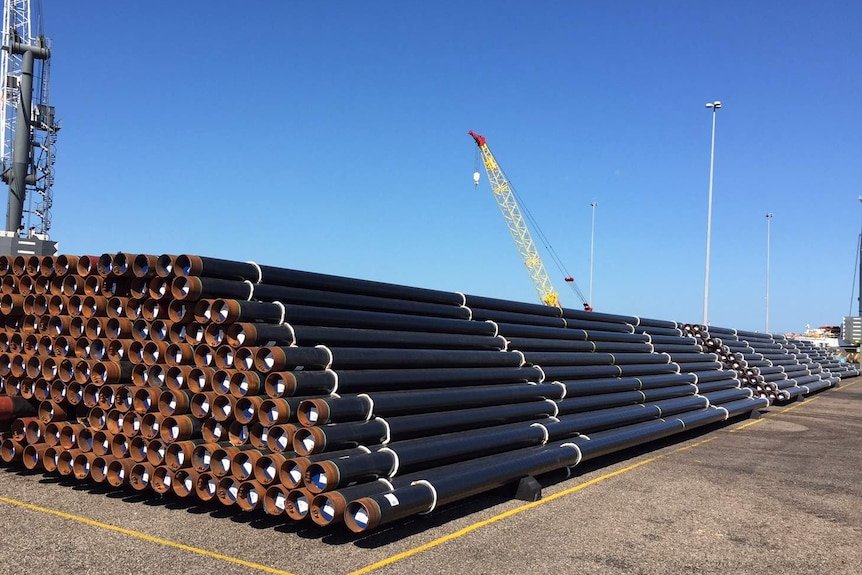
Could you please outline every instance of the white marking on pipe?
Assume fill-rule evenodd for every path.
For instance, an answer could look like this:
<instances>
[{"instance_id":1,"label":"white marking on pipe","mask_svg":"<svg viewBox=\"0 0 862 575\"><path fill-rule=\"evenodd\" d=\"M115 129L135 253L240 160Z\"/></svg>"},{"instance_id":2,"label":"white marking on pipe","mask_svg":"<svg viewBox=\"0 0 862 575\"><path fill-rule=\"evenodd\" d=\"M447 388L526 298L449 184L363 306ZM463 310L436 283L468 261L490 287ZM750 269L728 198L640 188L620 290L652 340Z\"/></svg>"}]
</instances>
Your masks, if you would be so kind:
<instances>
[{"instance_id":1,"label":"white marking on pipe","mask_svg":"<svg viewBox=\"0 0 862 575\"><path fill-rule=\"evenodd\" d=\"M425 480L419 480L411 483L411 485L422 485L426 487L431 491L432 497L432 501L430 507L425 511L418 513L421 515L427 514L432 512L436 507L438 500L438 496L436 488L429 481Z\"/></svg>"}]
</instances>

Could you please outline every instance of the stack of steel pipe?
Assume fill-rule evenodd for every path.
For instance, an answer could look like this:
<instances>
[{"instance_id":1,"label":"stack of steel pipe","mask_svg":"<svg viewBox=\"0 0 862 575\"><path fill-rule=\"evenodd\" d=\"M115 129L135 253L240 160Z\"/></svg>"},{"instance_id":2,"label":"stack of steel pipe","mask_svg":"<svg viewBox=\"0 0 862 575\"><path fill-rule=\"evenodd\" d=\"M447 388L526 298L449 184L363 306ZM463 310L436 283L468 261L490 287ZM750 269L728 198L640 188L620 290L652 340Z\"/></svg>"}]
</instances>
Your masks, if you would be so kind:
<instances>
[{"instance_id":1,"label":"stack of steel pipe","mask_svg":"<svg viewBox=\"0 0 862 575\"><path fill-rule=\"evenodd\" d=\"M807 354L813 362L820 364L822 368L843 379L858 376L859 372L858 366L841 359L837 356L831 353L828 349L821 347L817 347L810 341L794 339L776 335L776 340L780 340L791 353Z\"/></svg>"},{"instance_id":2,"label":"stack of steel pipe","mask_svg":"<svg viewBox=\"0 0 862 575\"><path fill-rule=\"evenodd\" d=\"M0 423L2 460L109 485L199 498L325 524L343 520L356 532L537 474L758 409L767 403L739 384L714 353L675 322L586 312L202 257L116 253L81 257L0 257Z\"/></svg>"},{"instance_id":3,"label":"stack of steel pipe","mask_svg":"<svg viewBox=\"0 0 862 575\"><path fill-rule=\"evenodd\" d=\"M510 348L522 353L527 363L541 368L535 386L557 386L545 396L554 399L552 417L479 430L394 441L346 459L337 453L310 463L302 476L306 493L286 495L288 501L302 501L315 523L326 524L343 519L353 531L363 531L409 514L426 513L438 506L505 483L515 478L562 466L573 466L581 461L696 426L722 420L764 406L766 402L752 399L751 390L739 390L737 381L714 388L717 407L698 392L696 375L682 372L667 353L656 353L649 335L634 326L649 326L657 330L676 330L669 322L560 309L465 295L465 304L472 310L473 318L494 322ZM309 426L296 432L294 450L301 451L316 448L323 436L339 431L338 423L321 430L314 426L332 421L331 407L346 404L344 397L329 401L312 399L300 406L300 423ZM353 411L356 419L372 417L377 401L369 392L364 409ZM697 351L688 347L674 352Z\"/></svg>"},{"instance_id":4,"label":"stack of steel pipe","mask_svg":"<svg viewBox=\"0 0 862 575\"><path fill-rule=\"evenodd\" d=\"M726 368L736 371L741 382L753 390L757 396L773 401L788 401L836 385L842 377L853 377L859 374L855 369L841 368L839 372L831 370L838 364L826 355L812 355L805 349L782 335L776 335L710 326L707 330L702 326L691 325L687 329L690 333L698 334L706 347L716 353Z\"/></svg>"}]
</instances>

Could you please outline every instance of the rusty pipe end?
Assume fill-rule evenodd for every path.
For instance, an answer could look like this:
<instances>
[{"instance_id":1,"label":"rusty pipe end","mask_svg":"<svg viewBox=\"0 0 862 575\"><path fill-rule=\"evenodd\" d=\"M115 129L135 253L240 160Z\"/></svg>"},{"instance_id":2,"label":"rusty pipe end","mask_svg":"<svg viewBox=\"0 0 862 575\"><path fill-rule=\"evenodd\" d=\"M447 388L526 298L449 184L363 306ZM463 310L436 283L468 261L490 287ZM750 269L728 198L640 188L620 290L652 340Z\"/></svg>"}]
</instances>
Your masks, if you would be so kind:
<instances>
[{"instance_id":1,"label":"rusty pipe end","mask_svg":"<svg viewBox=\"0 0 862 575\"><path fill-rule=\"evenodd\" d=\"M261 506L264 493L265 493L264 487L252 480L241 482L237 490L236 502L243 511L252 511Z\"/></svg>"},{"instance_id":2,"label":"rusty pipe end","mask_svg":"<svg viewBox=\"0 0 862 575\"><path fill-rule=\"evenodd\" d=\"M82 428L78 431L76 439L76 447L85 452L93 451L94 437L95 431L90 427L82 425Z\"/></svg>"},{"instance_id":3,"label":"rusty pipe end","mask_svg":"<svg viewBox=\"0 0 862 575\"><path fill-rule=\"evenodd\" d=\"M155 467L148 463L135 463L132 467L129 473L129 483L134 490L142 491L151 485L153 475L155 471Z\"/></svg>"},{"instance_id":4,"label":"rusty pipe end","mask_svg":"<svg viewBox=\"0 0 862 575\"><path fill-rule=\"evenodd\" d=\"M297 429L294 434L292 444L295 452L302 456L306 456L321 452L326 448L326 436L322 429L318 427L306 427Z\"/></svg>"},{"instance_id":5,"label":"rusty pipe end","mask_svg":"<svg viewBox=\"0 0 862 575\"><path fill-rule=\"evenodd\" d=\"M205 502L210 501L215 498L218 485L218 481L209 473L204 472L199 474L195 483L195 493L200 500Z\"/></svg>"},{"instance_id":6,"label":"rusty pipe end","mask_svg":"<svg viewBox=\"0 0 862 575\"><path fill-rule=\"evenodd\" d=\"M303 485L303 477L306 469L312 463L305 457L293 457L295 458L286 459L279 469L279 479L281 483L289 488L297 488Z\"/></svg>"},{"instance_id":7,"label":"rusty pipe end","mask_svg":"<svg viewBox=\"0 0 862 575\"><path fill-rule=\"evenodd\" d=\"M249 424L255 422L258 418L258 412L264 399L259 396L249 396L247 397L241 397L236 400L236 408L233 415L237 421L242 424Z\"/></svg>"},{"instance_id":8,"label":"rusty pipe end","mask_svg":"<svg viewBox=\"0 0 862 575\"><path fill-rule=\"evenodd\" d=\"M272 485L265 492L262 503L264 511L269 515L277 516L285 513L288 489L281 485Z\"/></svg>"},{"instance_id":9,"label":"rusty pipe end","mask_svg":"<svg viewBox=\"0 0 862 575\"><path fill-rule=\"evenodd\" d=\"M175 275L176 265L176 260L177 256L168 254L162 254L156 260L156 275L161 278L167 278Z\"/></svg>"},{"instance_id":10,"label":"rusty pipe end","mask_svg":"<svg viewBox=\"0 0 862 575\"><path fill-rule=\"evenodd\" d=\"M22 460L24 447L21 443L10 438L7 438L0 443L0 459L7 464L15 462L19 462Z\"/></svg>"},{"instance_id":11,"label":"rusty pipe end","mask_svg":"<svg viewBox=\"0 0 862 575\"><path fill-rule=\"evenodd\" d=\"M278 480L279 474L279 469L286 459L285 455L278 453L273 453L260 456L254 464L254 479L263 485L268 485Z\"/></svg>"},{"instance_id":12,"label":"rusty pipe end","mask_svg":"<svg viewBox=\"0 0 862 575\"><path fill-rule=\"evenodd\" d=\"M174 258L174 262L173 271L176 276L196 276L202 274L204 268L202 258L194 255L180 254Z\"/></svg>"},{"instance_id":13,"label":"rusty pipe end","mask_svg":"<svg viewBox=\"0 0 862 575\"><path fill-rule=\"evenodd\" d=\"M91 476L92 464L94 460L97 456L92 453L80 453L74 457L72 465L72 472L75 478L79 480L84 480Z\"/></svg>"},{"instance_id":14,"label":"rusty pipe end","mask_svg":"<svg viewBox=\"0 0 862 575\"><path fill-rule=\"evenodd\" d=\"M247 342L256 342L257 338L257 331L253 323L245 323L239 322L241 323L232 323L227 329L225 333L225 339L228 344L237 347L247 345Z\"/></svg>"},{"instance_id":15,"label":"rusty pipe end","mask_svg":"<svg viewBox=\"0 0 862 575\"><path fill-rule=\"evenodd\" d=\"M51 447L44 443L33 445L29 444L24 446L22 454L22 462L25 468L29 470L36 470L41 464L44 459L44 455L47 449Z\"/></svg>"},{"instance_id":16,"label":"rusty pipe end","mask_svg":"<svg viewBox=\"0 0 862 575\"><path fill-rule=\"evenodd\" d=\"M325 398L316 398L305 400L301 402L297 410L297 418L302 425L308 427L325 424L330 420L331 414L329 406Z\"/></svg>"},{"instance_id":17,"label":"rusty pipe end","mask_svg":"<svg viewBox=\"0 0 862 575\"><path fill-rule=\"evenodd\" d=\"M150 483L153 491L160 494L164 494L170 491L171 489L174 477L174 472L166 467L160 466L155 468Z\"/></svg>"},{"instance_id":18,"label":"rusty pipe end","mask_svg":"<svg viewBox=\"0 0 862 575\"><path fill-rule=\"evenodd\" d=\"M304 482L306 487L311 493L318 494L335 489L338 485L340 480L340 470L333 462L329 460L313 463L307 468L304 474Z\"/></svg>"},{"instance_id":19,"label":"rusty pipe end","mask_svg":"<svg viewBox=\"0 0 862 575\"><path fill-rule=\"evenodd\" d=\"M348 503L344 518L345 523L349 529L355 533L359 533L373 529L378 526L381 520L382 516L379 505L372 498L362 498Z\"/></svg>"},{"instance_id":20,"label":"rusty pipe end","mask_svg":"<svg viewBox=\"0 0 862 575\"><path fill-rule=\"evenodd\" d=\"M289 450L292 446L293 437L298 427L293 424L279 424L270 428L267 435L267 440L266 444L269 449L274 452L284 452Z\"/></svg>"},{"instance_id":21,"label":"rusty pipe end","mask_svg":"<svg viewBox=\"0 0 862 575\"><path fill-rule=\"evenodd\" d=\"M227 475L220 478L217 484L215 495L219 502L226 506L236 505L239 486L239 482L231 476Z\"/></svg>"},{"instance_id":22,"label":"rusty pipe end","mask_svg":"<svg viewBox=\"0 0 862 575\"><path fill-rule=\"evenodd\" d=\"M231 374L229 385L229 393L237 398L257 395L262 390L263 382L259 374L255 372L241 370Z\"/></svg>"},{"instance_id":23,"label":"rusty pipe end","mask_svg":"<svg viewBox=\"0 0 862 575\"><path fill-rule=\"evenodd\" d=\"M326 526L338 522L342 520L347 507L347 502L343 495L337 491L333 491L316 495L312 500L309 512L309 515L314 523L321 526Z\"/></svg>"},{"instance_id":24,"label":"rusty pipe end","mask_svg":"<svg viewBox=\"0 0 862 575\"><path fill-rule=\"evenodd\" d=\"M231 474L241 481L245 481L250 479L254 479L254 472L256 463L263 455L259 450L245 450L237 453L232 457L230 470Z\"/></svg>"},{"instance_id":25,"label":"rusty pipe end","mask_svg":"<svg viewBox=\"0 0 862 575\"><path fill-rule=\"evenodd\" d=\"M170 287L171 293L175 299L186 301L200 299L203 293L203 285L201 279L197 277L189 277L182 276L174 278L171 282Z\"/></svg>"},{"instance_id":26,"label":"rusty pipe end","mask_svg":"<svg viewBox=\"0 0 862 575\"><path fill-rule=\"evenodd\" d=\"M218 324L233 323L239 319L241 314L241 306L239 301L234 299L217 299L212 304L211 309L212 321Z\"/></svg>"},{"instance_id":27,"label":"rusty pipe end","mask_svg":"<svg viewBox=\"0 0 862 575\"><path fill-rule=\"evenodd\" d=\"M197 471L201 473L209 472L212 459L212 455L214 451L222 447L222 444L213 442L208 442L197 445L192 452L192 467Z\"/></svg>"},{"instance_id":28,"label":"rusty pipe end","mask_svg":"<svg viewBox=\"0 0 862 575\"><path fill-rule=\"evenodd\" d=\"M173 493L180 497L188 497L191 493L195 492L195 485L200 475L197 471L191 469L183 468L175 471L173 483Z\"/></svg>"},{"instance_id":29,"label":"rusty pipe end","mask_svg":"<svg viewBox=\"0 0 862 575\"><path fill-rule=\"evenodd\" d=\"M291 372L272 372L267 375L264 382L265 394L272 398L276 398L293 396L296 392L297 388L296 376Z\"/></svg>"},{"instance_id":30,"label":"rusty pipe end","mask_svg":"<svg viewBox=\"0 0 862 575\"><path fill-rule=\"evenodd\" d=\"M111 275L112 271L113 259L114 259L113 255L108 253L104 253L97 259L96 264L96 269L99 275L106 277Z\"/></svg>"},{"instance_id":31,"label":"rusty pipe end","mask_svg":"<svg viewBox=\"0 0 862 575\"><path fill-rule=\"evenodd\" d=\"M288 493L285 503L285 512L291 519L298 520L304 519L308 515L312 494L303 488L299 488L293 490Z\"/></svg>"},{"instance_id":32,"label":"rusty pipe end","mask_svg":"<svg viewBox=\"0 0 862 575\"><path fill-rule=\"evenodd\" d=\"M267 346L258 348L255 354L254 363L257 370L263 373L268 373L281 370L287 363L286 353L279 347L271 347Z\"/></svg>"}]
</instances>

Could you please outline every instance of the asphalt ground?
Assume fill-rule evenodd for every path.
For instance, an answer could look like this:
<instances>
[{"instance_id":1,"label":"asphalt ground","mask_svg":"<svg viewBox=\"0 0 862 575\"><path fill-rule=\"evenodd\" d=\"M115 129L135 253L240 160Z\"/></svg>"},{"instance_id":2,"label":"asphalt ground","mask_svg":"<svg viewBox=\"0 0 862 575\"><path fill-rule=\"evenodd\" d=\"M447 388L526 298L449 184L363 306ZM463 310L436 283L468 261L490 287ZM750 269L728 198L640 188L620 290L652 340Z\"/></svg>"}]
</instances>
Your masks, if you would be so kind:
<instances>
[{"instance_id":1,"label":"asphalt ground","mask_svg":"<svg viewBox=\"0 0 862 575\"><path fill-rule=\"evenodd\" d=\"M862 565L862 378L856 378L797 403L769 408L760 419L735 420L587 463L568 479L562 472L543 477L543 499L533 504L511 499L512 492L499 491L364 535L352 535L341 525L326 529L169 497L130 491L112 492L97 486L15 469L0 469L0 574L101 574L174 573L188 575L218 572L236 574L285 573L299 575L365 573L385 574L516 573L650 574L654 573L745 574L860 574Z\"/></svg>"}]
</instances>

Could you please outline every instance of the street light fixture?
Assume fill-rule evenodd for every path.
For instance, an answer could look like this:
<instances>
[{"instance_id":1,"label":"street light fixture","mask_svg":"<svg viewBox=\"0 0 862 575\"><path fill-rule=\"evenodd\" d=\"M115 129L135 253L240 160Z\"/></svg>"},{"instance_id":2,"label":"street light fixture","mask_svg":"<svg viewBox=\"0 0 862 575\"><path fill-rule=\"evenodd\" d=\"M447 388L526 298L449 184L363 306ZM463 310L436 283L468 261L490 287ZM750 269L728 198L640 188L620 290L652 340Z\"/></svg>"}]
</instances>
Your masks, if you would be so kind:
<instances>
[{"instance_id":1,"label":"street light fixture","mask_svg":"<svg viewBox=\"0 0 862 575\"><path fill-rule=\"evenodd\" d=\"M720 101L706 103L706 109L712 109L712 129L711 146L710 165L709 186L708 203L707 226L706 257L703 314L703 325L708 326L709 292L710 264L711 236L712 212L713 184L715 143L716 113L722 106Z\"/></svg>"},{"instance_id":2,"label":"street light fixture","mask_svg":"<svg viewBox=\"0 0 862 575\"><path fill-rule=\"evenodd\" d=\"M771 233L771 221L773 217L773 213L766 213L767 229L766 269L766 296L765 300L766 306L766 312L765 333L770 334L769 321L769 311L770 283L770 255Z\"/></svg>"},{"instance_id":3,"label":"street light fixture","mask_svg":"<svg viewBox=\"0 0 862 575\"><path fill-rule=\"evenodd\" d=\"M599 203L594 201L590 203L592 210L591 242L590 247L590 269L589 292L589 304L593 307L593 274L594 252L595 219L596 209Z\"/></svg>"}]
</instances>

